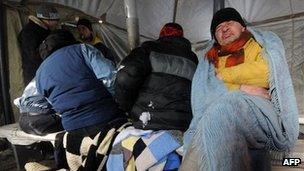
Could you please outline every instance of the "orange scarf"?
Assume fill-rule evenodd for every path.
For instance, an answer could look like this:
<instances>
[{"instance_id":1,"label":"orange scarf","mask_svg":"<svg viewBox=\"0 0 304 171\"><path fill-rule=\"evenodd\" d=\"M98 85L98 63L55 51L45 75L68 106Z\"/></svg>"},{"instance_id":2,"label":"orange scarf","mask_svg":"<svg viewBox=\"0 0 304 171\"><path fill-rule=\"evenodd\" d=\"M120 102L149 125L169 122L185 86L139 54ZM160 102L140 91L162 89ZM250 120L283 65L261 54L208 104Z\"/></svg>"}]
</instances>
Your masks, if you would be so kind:
<instances>
[{"instance_id":1,"label":"orange scarf","mask_svg":"<svg viewBox=\"0 0 304 171\"><path fill-rule=\"evenodd\" d=\"M215 43L211 49L207 52L206 56L209 61L214 64L216 68L218 68L219 58L219 57L223 56L230 55L227 59L225 65L226 68L229 67L235 66L244 62L244 49L243 47L249 39L253 37L251 33L250 32L246 30L241 34L239 38L230 44L229 45L221 46L217 43Z\"/></svg>"}]
</instances>

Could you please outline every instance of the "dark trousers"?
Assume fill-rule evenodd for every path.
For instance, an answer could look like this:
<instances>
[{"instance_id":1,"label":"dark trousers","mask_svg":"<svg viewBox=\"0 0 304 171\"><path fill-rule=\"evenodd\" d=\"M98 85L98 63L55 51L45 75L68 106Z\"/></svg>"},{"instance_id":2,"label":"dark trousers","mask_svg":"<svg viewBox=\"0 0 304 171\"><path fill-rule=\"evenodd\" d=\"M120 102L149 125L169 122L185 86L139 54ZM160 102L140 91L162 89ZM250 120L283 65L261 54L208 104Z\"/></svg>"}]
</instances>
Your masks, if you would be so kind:
<instances>
[{"instance_id":1,"label":"dark trousers","mask_svg":"<svg viewBox=\"0 0 304 171\"><path fill-rule=\"evenodd\" d=\"M19 125L22 131L23 131L30 134L41 135L41 136L51 133L62 131L64 130L62 125L60 116L53 114L35 114L25 113L21 113L19 119Z\"/></svg>"}]
</instances>

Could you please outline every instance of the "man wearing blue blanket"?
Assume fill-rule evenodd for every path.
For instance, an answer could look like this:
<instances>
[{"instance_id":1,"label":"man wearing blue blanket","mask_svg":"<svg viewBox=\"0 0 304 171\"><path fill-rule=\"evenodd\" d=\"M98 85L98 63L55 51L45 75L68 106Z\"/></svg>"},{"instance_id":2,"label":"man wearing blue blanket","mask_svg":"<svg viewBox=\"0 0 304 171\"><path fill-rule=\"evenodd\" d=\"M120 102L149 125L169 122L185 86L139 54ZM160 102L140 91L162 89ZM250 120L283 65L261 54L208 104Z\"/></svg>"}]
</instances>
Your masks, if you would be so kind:
<instances>
[{"instance_id":1,"label":"man wearing blue blanket","mask_svg":"<svg viewBox=\"0 0 304 171\"><path fill-rule=\"evenodd\" d=\"M240 14L234 8L224 8L214 14L211 25L211 34L215 40L206 51L205 55L201 58L193 79L191 99L193 118L189 128L185 134L184 139L185 155L181 170L268 170L270 166L269 160L266 159L270 150L279 155L281 151L287 151L294 146L298 136L298 112L292 83L289 72L282 41L273 33L247 28Z\"/></svg>"}]
</instances>

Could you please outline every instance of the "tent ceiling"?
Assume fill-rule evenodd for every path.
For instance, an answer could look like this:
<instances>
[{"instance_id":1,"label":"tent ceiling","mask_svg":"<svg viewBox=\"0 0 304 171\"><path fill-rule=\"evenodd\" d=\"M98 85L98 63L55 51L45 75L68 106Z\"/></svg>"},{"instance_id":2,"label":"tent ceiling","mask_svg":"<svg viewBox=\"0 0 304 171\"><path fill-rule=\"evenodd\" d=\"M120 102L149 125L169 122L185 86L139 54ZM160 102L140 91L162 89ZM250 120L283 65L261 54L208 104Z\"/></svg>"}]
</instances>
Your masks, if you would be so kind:
<instances>
[{"instance_id":1,"label":"tent ceiling","mask_svg":"<svg viewBox=\"0 0 304 171\"><path fill-rule=\"evenodd\" d=\"M247 21L251 23L279 17L299 13L304 11L304 5L303 0L258 0L254 1L250 0L226 0L225 2L226 6L228 6L236 8L246 20Z\"/></svg>"},{"instance_id":2,"label":"tent ceiling","mask_svg":"<svg viewBox=\"0 0 304 171\"><path fill-rule=\"evenodd\" d=\"M186 37L189 38L192 43L195 43L206 40L210 38L210 34L209 30L213 12L213 0L152 0L137 0L137 6L139 18L139 22L140 34L152 38L157 38L161 26L167 22L172 22L174 17L174 10L175 2L178 2L176 14L176 22L180 23L184 28ZM225 6L230 6L235 8L242 14L246 21L250 23L293 14L304 12L304 5L303 0L258 0L254 1L250 0L225 0ZM87 14L97 18L106 13L106 21L121 28L126 28L124 5L124 0L72 0L74 1L66 0L46 0L43 2L47 2L59 4L77 9ZM26 2L42 2L38 0L29 0Z\"/></svg>"},{"instance_id":3,"label":"tent ceiling","mask_svg":"<svg viewBox=\"0 0 304 171\"><path fill-rule=\"evenodd\" d=\"M176 22L180 23L184 28L186 37L189 38L192 43L195 43L210 39L209 29L213 11L213 0L137 0L137 7L138 9L140 34L152 38L157 38L160 29L163 24L167 22L172 22L174 17L174 10L175 2L178 2L176 10ZM304 12L304 5L303 0L259 0L255 1L247 0L224 0L226 5L224 6L230 6L236 8L244 17L247 22L253 23L265 20ZM44 2L54 3L74 8L94 17L97 18L106 13L106 18L107 22L114 25L125 29L126 27L124 8L124 0L92 0L88 1L84 0L45 0ZM33 3L42 2L41 0L29 0L24 2ZM13 0L18 2L18 0Z\"/></svg>"}]
</instances>

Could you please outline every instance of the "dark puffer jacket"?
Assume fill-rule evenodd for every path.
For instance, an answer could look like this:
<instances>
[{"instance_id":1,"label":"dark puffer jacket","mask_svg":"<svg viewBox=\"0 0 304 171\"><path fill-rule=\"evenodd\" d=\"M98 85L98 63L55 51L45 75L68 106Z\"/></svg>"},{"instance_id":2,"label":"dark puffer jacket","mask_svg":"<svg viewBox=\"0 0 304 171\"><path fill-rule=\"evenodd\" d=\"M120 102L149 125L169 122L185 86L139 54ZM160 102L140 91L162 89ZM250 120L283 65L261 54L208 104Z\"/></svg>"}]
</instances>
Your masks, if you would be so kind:
<instances>
[{"instance_id":1,"label":"dark puffer jacket","mask_svg":"<svg viewBox=\"0 0 304 171\"><path fill-rule=\"evenodd\" d=\"M191 45L189 41L182 37L164 37L154 41L150 41L143 43L141 47L134 49L122 62L119 70L117 74L115 90L116 94L116 99L122 109L129 113L134 125L136 128L157 130L162 129L167 129L186 130L190 123L192 116L190 101L191 81L198 62L197 57L191 50Z\"/></svg>"},{"instance_id":2,"label":"dark puffer jacket","mask_svg":"<svg viewBox=\"0 0 304 171\"><path fill-rule=\"evenodd\" d=\"M18 36L18 39L21 50L22 61L23 75L25 85L26 85L34 78L36 71L42 62L42 60L39 54L39 46L42 42L50 33L50 31L40 26L31 20L29 20L29 24L28 22L21 31Z\"/></svg>"}]
</instances>

